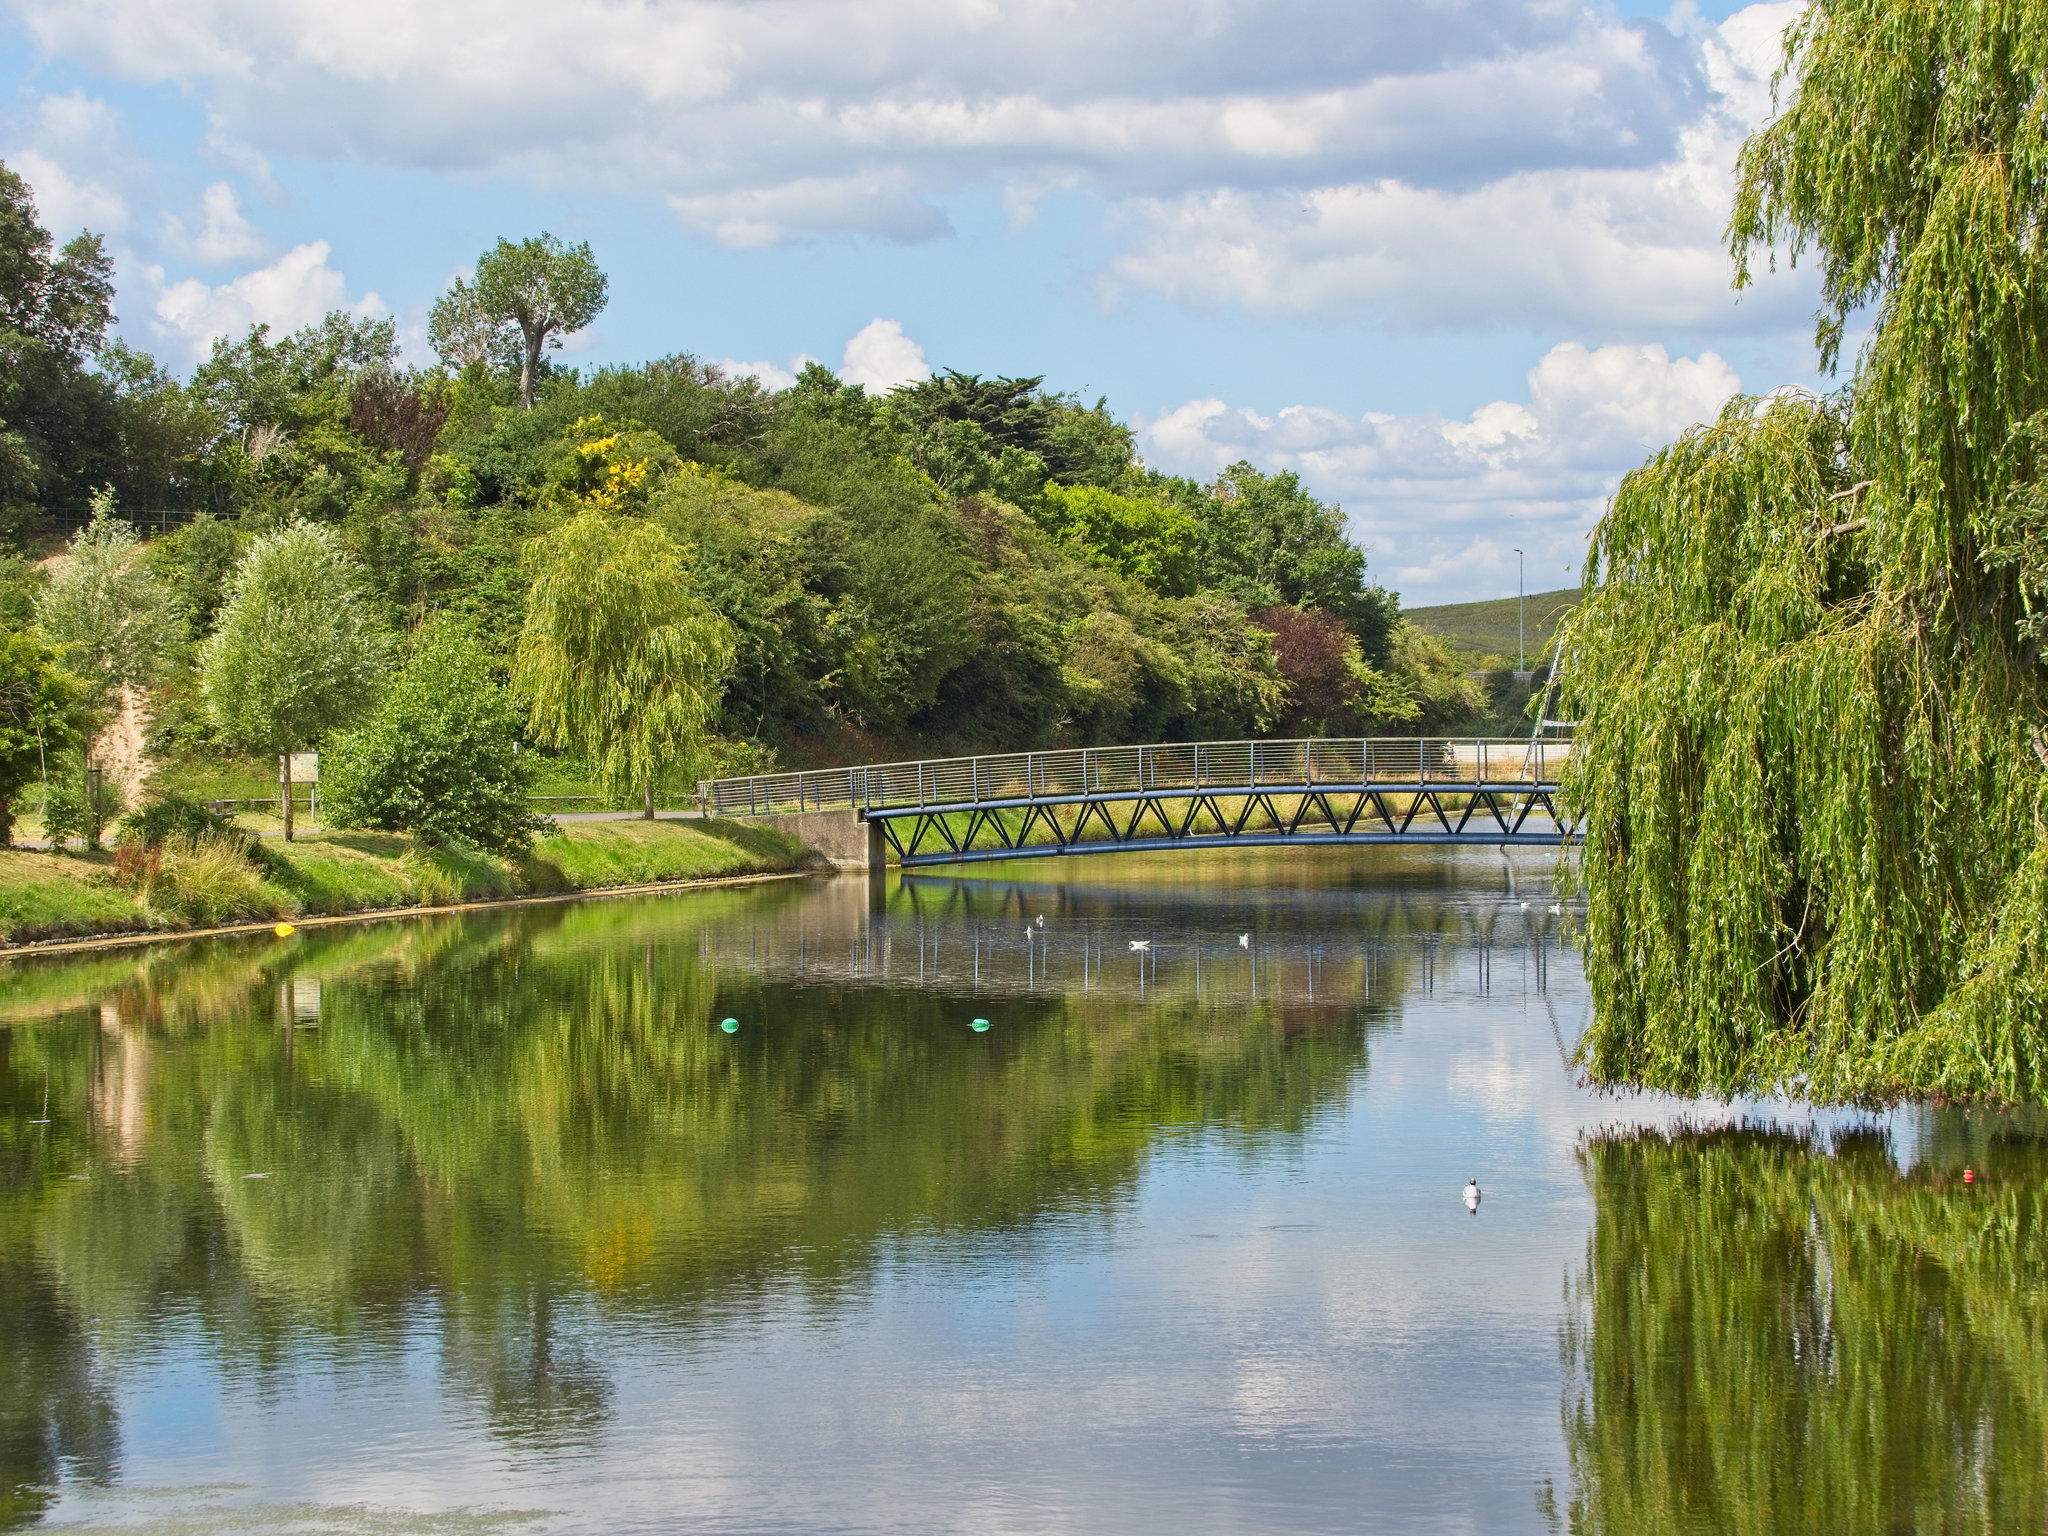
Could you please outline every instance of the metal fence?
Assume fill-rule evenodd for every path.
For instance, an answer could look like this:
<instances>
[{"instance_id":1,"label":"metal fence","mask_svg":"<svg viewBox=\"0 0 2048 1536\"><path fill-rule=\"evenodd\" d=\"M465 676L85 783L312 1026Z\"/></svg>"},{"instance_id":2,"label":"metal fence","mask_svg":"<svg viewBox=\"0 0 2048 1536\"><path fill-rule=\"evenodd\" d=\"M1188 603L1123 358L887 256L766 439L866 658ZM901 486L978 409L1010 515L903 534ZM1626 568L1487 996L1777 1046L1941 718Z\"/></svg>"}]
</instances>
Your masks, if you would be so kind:
<instances>
[{"instance_id":1,"label":"metal fence","mask_svg":"<svg viewBox=\"0 0 2048 1536\"><path fill-rule=\"evenodd\" d=\"M1014 753L701 781L699 802L708 814L773 814L825 809L1019 803L1167 790L1210 791L1379 785L1467 785L1554 786L1571 749L1569 742L1527 739L1358 738L1166 744Z\"/></svg>"}]
</instances>

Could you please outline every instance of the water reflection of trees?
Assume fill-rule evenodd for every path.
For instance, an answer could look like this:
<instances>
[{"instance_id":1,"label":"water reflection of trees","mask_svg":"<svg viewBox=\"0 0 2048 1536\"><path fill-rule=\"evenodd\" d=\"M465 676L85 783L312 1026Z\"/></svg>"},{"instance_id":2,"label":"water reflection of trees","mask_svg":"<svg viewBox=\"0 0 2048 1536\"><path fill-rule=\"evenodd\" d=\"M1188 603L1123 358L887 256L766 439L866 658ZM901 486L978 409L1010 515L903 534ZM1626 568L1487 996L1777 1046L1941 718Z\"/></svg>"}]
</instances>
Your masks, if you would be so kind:
<instances>
[{"instance_id":1,"label":"water reflection of trees","mask_svg":"<svg viewBox=\"0 0 2048 1536\"><path fill-rule=\"evenodd\" d=\"M880 1255L901 1240L1028 1245L1040 1214L1086 1219L1116 1206L1162 1139L1201 1132L1256 1149L1298 1134L1364 1063L1368 1018L1359 1010L1010 999L990 1034L971 1033L964 1000L934 992L795 984L706 959L693 927L760 893L697 904L619 903L336 932L286 946L240 945L18 976L0 1005L0 1102L8 1267L0 1276L6 1370L0 1478L17 1502L0 1523L30 1517L61 1463L82 1474L112 1463L116 1432L102 1364L177 1330L232 1372L281 1368L310 1335L340 1358L433 1316L448 1378L501 1434L544 1446L597 1434L608 1410L609 1382L591 1321L607 1306L681 1326L798 1293L815 1306L859 1295ZM714 1026L727 1013L746 1021L731 1038Z\"/></svg>"},{"instance_id":2,"label":"water reflection of trees","mask_svg":"<svg viewBox=\"0 0 2048 1536\"><path fill-rule=\"evenodd\" d=\"M1808 1136L1738 1130L1594 1140L1582 1152L1597 1219L1563 1341L1569 1374L1564 1418L1574 1484L1570 1529L1588 1533L1710 1532L2035 1531L2048 1529L2048 1328L2041 1287L2048 1270L2048 1143L2037 1125L1932 1116L1936 1155L1903 1174L1879 1135L1848 1135L1826 1145ZM1974 1186L1960 1180L1966 1161L1983 1171Z\"/></svg>"}]
</instances>

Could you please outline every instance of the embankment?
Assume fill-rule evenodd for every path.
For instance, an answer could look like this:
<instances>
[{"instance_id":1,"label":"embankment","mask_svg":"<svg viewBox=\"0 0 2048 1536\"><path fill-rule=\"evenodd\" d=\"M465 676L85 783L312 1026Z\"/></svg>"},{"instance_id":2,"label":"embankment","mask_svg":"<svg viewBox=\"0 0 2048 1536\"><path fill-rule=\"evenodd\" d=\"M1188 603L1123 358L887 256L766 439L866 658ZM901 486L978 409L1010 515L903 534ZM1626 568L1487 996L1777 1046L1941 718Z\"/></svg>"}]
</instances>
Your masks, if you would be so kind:
<instances>
[{"instance_id":1,"label":"embankment","mask_svg":"<svg viewBox=\"0 0 2048 1536\"><path fill-rule=\"evenodd\" d=\"M355 913L786 872L816 861L801 839L774 828L707 819L581 823L562 826L522 860L500 859L469 849L425 847L406 835L370 832L319 832L287 844L266 839L251 859L164 860L153 871L107 853L54 853L0 849L0 945L150 932L173 933L237 922Z\"/></svg>"}]
</instances>

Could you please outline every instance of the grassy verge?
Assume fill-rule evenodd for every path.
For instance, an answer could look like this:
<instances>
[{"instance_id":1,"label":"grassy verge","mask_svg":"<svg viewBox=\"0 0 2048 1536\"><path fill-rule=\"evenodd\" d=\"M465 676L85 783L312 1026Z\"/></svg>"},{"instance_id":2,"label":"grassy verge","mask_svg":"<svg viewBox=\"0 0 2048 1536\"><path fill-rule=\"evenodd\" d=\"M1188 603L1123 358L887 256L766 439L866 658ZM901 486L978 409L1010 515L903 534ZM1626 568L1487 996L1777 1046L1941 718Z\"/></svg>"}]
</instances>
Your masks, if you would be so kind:
<instances>
[{"instance_id":1,"label":"grassy verge","mask_svg":"<svg viewBox=\"0 0 2048 1536\"><path fill-rule=\"evenodd\" d=\"M763 827L716 819L697 821L636 821L569 824L539 843L520 873L530 890L561 891L710 877L749 868L766 870L794 868L802 857L802 846L789 836Z\"/></svg>"},{"instance_id":2,"label":"grassy verge","mask_svg":"<svg viewBox=\"0 0 2048 1536\"><path fill-rule=\"evenodd\" d=\"M111 854L58 854L0 849L0 941L13 942L159 929L168 931L220 922L294 915L333 915L361 911L788 870L801 864L804 849L788 836L758 827L709 820L570 824L537 844L531 857L515 863L461 848L428 848L403 835L321 831L286 845L270 839L240 868L217 868L200 862L172 868L151 888L122 881Z\"/></svg>"},{"instance_id":3,"label":"grassy verge","mask_svg":"<svg viewBox=\"0 0 2048 1536\"><path fill-rule=\"evenodd\" d=\"M1404 608L1402 616L1425 632L1447 641L1461 659L1472 661L1487 655L1503 657L1511 667L1517 658L1518 645L1534 666L1557 629L1583 596L1577 588L1530 594L1520 603L1513 597L1477 602L1419 608Z\"/></svg>"}]
</instances>

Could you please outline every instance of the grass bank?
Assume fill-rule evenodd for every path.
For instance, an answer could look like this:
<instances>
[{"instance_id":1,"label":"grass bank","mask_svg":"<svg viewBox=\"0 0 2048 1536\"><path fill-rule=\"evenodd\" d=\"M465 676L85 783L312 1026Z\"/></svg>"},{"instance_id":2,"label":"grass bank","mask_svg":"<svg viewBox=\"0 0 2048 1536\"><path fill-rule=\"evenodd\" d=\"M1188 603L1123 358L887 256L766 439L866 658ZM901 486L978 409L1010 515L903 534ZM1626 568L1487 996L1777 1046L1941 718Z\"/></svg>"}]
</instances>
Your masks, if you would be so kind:
<instances>
[{"instance_id":1,"label":"grass bank","mask_svg":"<svg viewBox=\"0 0 2048 1536\"><path fill-rule=\"evenodd\" d=\"M1526 626L1520 633L1519 644L1533 666L1540 658L1559 626L1583 597L1578 588L1528 594L1519 605L1515 597L1423 608L1403 609L1403 616L1424 632L1445 640L1464 662L1475 664L1483 657L1500 656L1512 667L1518 654L1518 611Z\"/></svg>"},{"instance_id":2,"label":"grass bank","mask_svg":"<svg viewBox=\"0 0 2048 1536\"><path fill-rule=\"evenodd\" d=\"M170 854L142 871L109 853L59 854L0 849L0 942L11 943L147 931L168 931L240 921L347 913L791 870L803 863L804 849L792 837L764 828L709 818L702 821L610 822L569 824L538 843L528 858L512 862L463 848L427 848L408 836L369 832L313 832L288 845L271 838L247 858L212 853Z\"/></svg>"}]
</instances>

